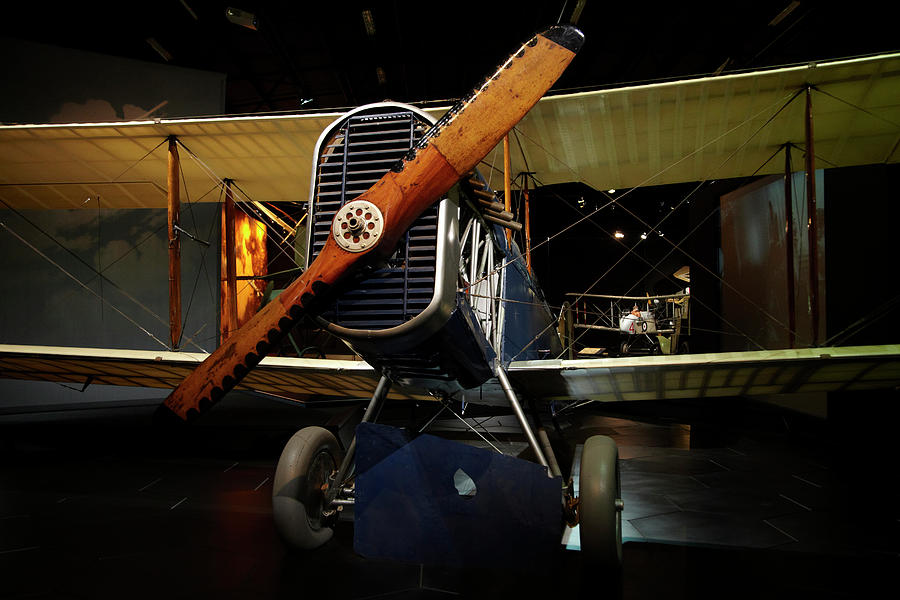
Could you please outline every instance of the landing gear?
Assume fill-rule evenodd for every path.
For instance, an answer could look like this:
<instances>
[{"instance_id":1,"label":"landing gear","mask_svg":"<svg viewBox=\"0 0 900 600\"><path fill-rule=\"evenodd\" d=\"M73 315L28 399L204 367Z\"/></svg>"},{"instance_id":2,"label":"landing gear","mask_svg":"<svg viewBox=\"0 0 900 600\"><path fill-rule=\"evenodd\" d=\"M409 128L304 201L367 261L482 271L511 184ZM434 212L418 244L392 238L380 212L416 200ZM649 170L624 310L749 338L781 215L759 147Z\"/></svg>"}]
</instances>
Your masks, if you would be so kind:
<instances>
[{"instance_id":1,"label":"landing gear","mask_svg":"<svg viewBox=\"0 0 900 600\"><path fill-rule=\"evenodd\" d=\"M586 566L604 571L615 572L621 568L622 554L621 514L622 509L620 477L618 465L618 452L615 442L607 436L592 436L585 442L581 459L579 492L580 502L578 507L582 555Z\"/></svg>"},{"instance_id":2,"label":"landing gear","mask_svg":"<svg viewBox=\"0 0 900 600\"><path fill-rule=\"evenodd\" d=\"M642 355L658 355L663 353L659 342L656 337L648 334L637 335L629 336L624 340L620 342L619 349L619 356Z\"/></svg>"},{"instance_id":3,"label":"landing gear","mask_svg":"<svg viewBox=\"0 0 900 600\"><path fill-rule=\"evenodd\" d=\"M273 515L276 529L286 544L297 549L310 550L321 546L332 537L337 510L333 506L353 501L337 498L343 491L343 485L352 471L356 445L356 437L352 440L345 455L333 434L322 427L306 427L293 435L284 448L277 466L273 488ZM361 421L368 422L373 421L391 387L391 380L382 374Z\"/></svg>"},{"instance_id":4,"label":"landing gear","mask_svg":"<svg viewBox=\"0 0 900 600\"><path fill-rule=\"evenodd\" d=\"M321 546L332 537L333 511L328 510L325 493L331 477L341 463L343 453L334 435L326 429L319 427L307 427L294 434L285 446L278 463L273 486L273 513L276 529L284 541L290 546L298 549L309 550Z\"/></svg>"}]
</instances>

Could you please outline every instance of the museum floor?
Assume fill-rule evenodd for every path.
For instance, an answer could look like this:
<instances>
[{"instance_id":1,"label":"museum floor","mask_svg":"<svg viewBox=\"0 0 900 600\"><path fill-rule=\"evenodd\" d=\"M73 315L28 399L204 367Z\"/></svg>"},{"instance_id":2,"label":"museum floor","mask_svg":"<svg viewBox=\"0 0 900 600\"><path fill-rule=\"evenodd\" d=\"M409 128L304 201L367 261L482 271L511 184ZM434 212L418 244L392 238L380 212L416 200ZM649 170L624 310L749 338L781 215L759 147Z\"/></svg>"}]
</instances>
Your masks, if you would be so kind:
<instances>
[{"instance_id":1,"label":"museum floor","mask_svg":"<svg viewBox=\"0 0 900 600\"><path fill-rule=\"evenodd\" d=\"M315 594L334 598L553 597L694 598L850 598L874 596L881 585L894 583L900 544L895 496L881 495L873 477L897 478L891 457L856 454L848 461L821 433L772 414L741 416L743 427L733 427L737 414L725 415L722 421L690 425L585 415L562 424L560 460L568 470L587 435L609 434L619 442L624 502L624 567L620 587L581 569L579 551L563 549L543 569L519 570L477 568L455 569L362 558L353 552L352 523L339 522L335 537L319 550L305 555L286 551L272 527L270 502L273 471L284 438L304 424L323 421L324 414L277 404L238 401L224 402L186 437L164 436L148 425L149 408L42 415L30 422L0 417L0 598L277 598ZM507 417L487 422L494 437L509 450L524 447ZM467 437L457 420L445 420L437 427L449 435Z\"/></svg>"}]
</instances>

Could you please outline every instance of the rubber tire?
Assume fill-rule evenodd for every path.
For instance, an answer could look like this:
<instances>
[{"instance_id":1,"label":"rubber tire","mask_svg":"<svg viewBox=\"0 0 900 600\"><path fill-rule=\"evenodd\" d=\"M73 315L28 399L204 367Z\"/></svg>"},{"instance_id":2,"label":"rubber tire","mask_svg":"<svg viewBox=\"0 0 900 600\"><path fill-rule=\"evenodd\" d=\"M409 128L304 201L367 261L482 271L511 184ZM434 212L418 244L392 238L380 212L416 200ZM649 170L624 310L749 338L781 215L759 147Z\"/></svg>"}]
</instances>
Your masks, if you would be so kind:
<instances>
[{"instance_id":1,"label":"rubber tire","mask_svg":"<svg viewBox=\"0 0 900 600\"><path fill-rule=\"evenodd\" d=\"M307 427L294 434L286 444L278 461L273 487L273 515L276 530L287 545L300 550L311 550L324 544L333 536L333 529L321 518L323 494L320 488L330 473L339 467L343 453L334 435L322 427Z\"/></svg>"},{"instance_id":2,"label":"rubber tire","mask_svg":"<svg viewBox=\"0 0 900 600\"><path fill-rule=\"evenodd\" d=\"M605 571L616 571L621 568L622 558L621 511L616 509L616 500L621 498L621 489L617 446L611 438L599 435L588 438L584 445L580 467L579 492L580 502L578 507L581 545L584 564Z\"/></svg>"}]
</instances>

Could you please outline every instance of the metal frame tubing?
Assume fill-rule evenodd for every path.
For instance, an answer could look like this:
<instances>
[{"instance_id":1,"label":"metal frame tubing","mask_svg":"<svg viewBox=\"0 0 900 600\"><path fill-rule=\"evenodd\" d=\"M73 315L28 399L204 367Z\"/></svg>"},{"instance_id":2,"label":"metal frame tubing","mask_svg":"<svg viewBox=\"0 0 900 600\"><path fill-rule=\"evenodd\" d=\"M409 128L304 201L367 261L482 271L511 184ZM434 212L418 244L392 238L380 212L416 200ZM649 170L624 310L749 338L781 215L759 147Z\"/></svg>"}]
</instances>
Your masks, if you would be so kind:
<instances>
[{"instance_id":1,"label":"metal frame tubing","mask_svg":"<svg viewBox=\"0 0 900 600\"><path fill-rule=\"evenodd\" d=\"M354 459L357 437L354 435L332 484L329 487L326 493L326 503L332 503L340 492ZM370 422L378 412L383 401L386 397L391 387L391 381L387 376L382 375L378 383L371 399L362 418L361 422Z\"/></svg>"},{"instance_id":2,"label":"metal frame tubing","mask_svg":"<svg viewBox=\"0 0 900 600\"><path fill-rule=\"evenodd\" d=\"M548 476L550 476L550 466L525 415L521 406L513 390L506 373L503 367L498 365L497 370L497 376L518 420L523 431L540 464L548 469Z\"/></svg>"}]
</instances>

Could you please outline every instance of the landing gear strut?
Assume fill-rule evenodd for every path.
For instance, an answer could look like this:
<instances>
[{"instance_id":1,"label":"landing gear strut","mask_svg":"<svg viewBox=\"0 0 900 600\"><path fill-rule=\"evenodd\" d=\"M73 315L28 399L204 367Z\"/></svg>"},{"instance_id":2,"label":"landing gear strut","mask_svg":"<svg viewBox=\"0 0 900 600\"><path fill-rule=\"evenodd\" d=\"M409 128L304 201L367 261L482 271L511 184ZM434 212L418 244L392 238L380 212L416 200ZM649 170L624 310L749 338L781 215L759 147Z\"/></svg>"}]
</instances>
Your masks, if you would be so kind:
<instances>
[{"instance_id":1,"label":"landing gear strut","mask_svg":"<svg viewBox=\"0 0 900 600\"><path fill-rule=\"evenodd\" d=\"M303 550L311 550L323 545L332 537L337 511L334 507L343 504L353 504L352 499L339 500L338 495L344 492L344 482L351 477L356 445L356 436L351 442L345 455L332 432L320 427L307 427L297 432L287 443L278 462L273 489L273 514L276 530L288 546ZM382 375L361 421L368 422L374 420L391 386L391 380Z\"/></svg>"}]
</instances>

